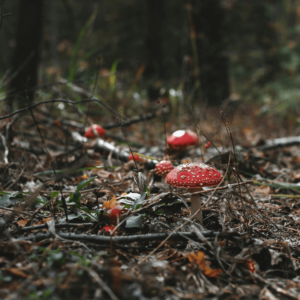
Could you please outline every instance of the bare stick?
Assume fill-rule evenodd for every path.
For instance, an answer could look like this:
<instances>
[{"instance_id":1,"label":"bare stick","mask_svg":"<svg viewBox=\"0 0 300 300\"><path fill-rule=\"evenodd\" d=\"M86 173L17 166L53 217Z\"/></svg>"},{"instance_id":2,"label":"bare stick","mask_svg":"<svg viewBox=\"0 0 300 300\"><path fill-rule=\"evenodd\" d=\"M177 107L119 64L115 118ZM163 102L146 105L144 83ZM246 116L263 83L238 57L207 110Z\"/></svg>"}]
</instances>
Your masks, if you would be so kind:
<instances>
[{"instance_id":1,"label":"bare stick","mask_svg":"<svg viewBox=\"0 0 300 300\"><path fill-rule=\"evenodd\" d=\"M52 157L49 152L48 150L42 134L40 129L33 114L32 109L30 109L30 112L33 119L37 128L42 141L46 152L48 157L50 161L51 166L56 177L57 174L54 166ZM57 184L58 182L60 192L63 205L65 213L66 219L67 223L68 221L68 217L66 201L63 195L62 188L60 181L58 179Z\"/></svg>"},{"instance_id":2,"label":"bare stick","mask_svg":"<svg viewBox=\"0 0 300 300\"><path fill-rule=\"evenodd\" d=\"M126 119L126 118L113 110L112 108L102 101L98 99L85 99L77 101L74 101L66 99L50 99L52 100L39 101L41 102L34 103L24 108L18 110L10 114L0 117L0 121L1 120L8 118L12 116L28 110L38 106L42 104L55 103L65 103L70 104L76 107L78 105L76 104L85 103L94 102L98 103L103 106L107 109L113 114L122 119Z\"/></svg>"}]
</instances>

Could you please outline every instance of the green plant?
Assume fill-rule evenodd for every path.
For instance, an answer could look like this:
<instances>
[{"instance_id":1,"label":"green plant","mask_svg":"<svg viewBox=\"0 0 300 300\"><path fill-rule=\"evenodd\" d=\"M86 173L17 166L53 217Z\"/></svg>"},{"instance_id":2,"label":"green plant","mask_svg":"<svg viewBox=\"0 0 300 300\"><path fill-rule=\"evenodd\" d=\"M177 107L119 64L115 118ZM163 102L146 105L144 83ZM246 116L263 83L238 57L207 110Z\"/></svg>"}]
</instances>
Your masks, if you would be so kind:
<instances>
[{"instance_id":1,"label":"green plant","mask_svg":"<svg viewBox=\"0 0 300 300\"><path fill-rule=\"evenodd\" d=\"M82 42L83 37L85 33L88 29L92 23L95 19L97 14L97 10L95 10L95 11L88 20L80 31L79 35L76 42L75 46L72 52L70 65L69 70L68 79L69 81L73 81L77 70L77 61L76 63L77 56L80 46Z\"/></svg>"},{"instance_id":2,"label":"green plant","mask_svg":"<svg viewBox=\"0 0 300 300\"><path fill-rule=\"evenodd\" d=\"M77 215L71 213L68 217L70 221L71 220L75 218L79 218L87 220L97 220L97 216L100 212L94 211L96 212L91 212L88 207L83 207L80 205L81 195L80 191L98 177L94 175L94 177L84 180L78 183L76 190L74 193L70 193L70 196L66 199L67 203L68 206L72 206L82 211L84 213L80 212L79 211ZM62 201L60 196L58 203L61 207L59 207L59 209L63 209L62 205L63 205ZM57 196L58 192L55 192L50 195ZM60 220L61 222L65 220Z\"/></svg>"}]
</instances>

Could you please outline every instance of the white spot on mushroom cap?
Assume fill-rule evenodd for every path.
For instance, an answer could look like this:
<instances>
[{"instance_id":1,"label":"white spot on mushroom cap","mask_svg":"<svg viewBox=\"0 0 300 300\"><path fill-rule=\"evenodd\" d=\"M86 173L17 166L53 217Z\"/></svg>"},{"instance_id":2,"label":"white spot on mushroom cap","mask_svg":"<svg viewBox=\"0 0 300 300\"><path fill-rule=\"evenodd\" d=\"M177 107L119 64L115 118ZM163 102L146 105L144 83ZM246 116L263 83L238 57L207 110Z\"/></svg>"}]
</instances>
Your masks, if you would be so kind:
<instances>
[{"instance_id":1,"label":"white spot on mushroom cap","mask_svg":"<svg viewBox=\"0 0 300 300\"><path fill-rule=\"evenodd\" d=\"M180 137L184 135L185 134L185 130L177 130L179 131L175 131L173 134L173 136L178 137Z\"/></svg>"}]
</instances>

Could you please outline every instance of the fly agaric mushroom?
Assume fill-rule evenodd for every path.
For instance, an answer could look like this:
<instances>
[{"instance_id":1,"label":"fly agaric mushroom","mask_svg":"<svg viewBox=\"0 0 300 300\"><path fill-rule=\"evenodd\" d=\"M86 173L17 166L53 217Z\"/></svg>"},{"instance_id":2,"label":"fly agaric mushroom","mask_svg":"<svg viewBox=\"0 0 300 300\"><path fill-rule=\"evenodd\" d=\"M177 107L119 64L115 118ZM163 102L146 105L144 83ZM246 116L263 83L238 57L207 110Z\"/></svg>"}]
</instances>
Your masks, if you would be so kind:
<instances>
[{"instance_id":1,"label":"fly agaric mushroom","mask_svg":"<svg viewBox=\"0 0 300 300\"><path fill-rule=\"evenodd\" d=\"M155 170L155 174L161 176L161 182L164 183L165 183L165 179L167 174L174 169L174 167L170 161L163 160L156 164Z\"/></svg>"},{"instance_id":2,"label":"fly agaric mushroom","mask_svg":"<svg viewBox=\"0 0 300 300\"><path fill-rule=\"evenodd\" d=\"M141 161L142 160L140 156L134 154L130 154L128 157L128 161L134 160L137 161Z\"/></svg>"},{"instance_id":3,"label":"fly agaric mushroom","mask_svg":"<svg viewBox=\"0 0 300 300\"><path fill-rule=\"evenodd\" d=\"M197 135L193 132L189 130L177 130L179 131L175 131L172 135L168 137L167 142L168 144L172 149L185 150L188 146L197 144L198 143L198 139Z\"/></svg>"},{"instance_id":4,"label":"fly agaric mushroom","mask_svg":"<svg viewBox=\"0 0 300 300\"><path fill-rule=\"evenodd\" d=\"M188 192L194 192L201 191L203 187L215 186L219 184L223 179L223 175L218 171L214 168L210 166L203 163L188 163L180 165L172 170L166 177L166 183L172 186L182 188L186 188ZM200 209L200 210L196 217L202 225L202 212L200 196L198 195L191 195L191 207L193 213Z\"/></svg>"},{"instance_id":5,"label":"fly agaric mushroom","mask_svg":"<svg viewBox=\"0 0 300 300\"><path fill-rule=\"evenodd\" d=\"M92 138L101 137L105 136L105 129L99 125L95 124L91 125L93 126L88 127L84 135L87 138Z\"/></svg>"}]
</instances>

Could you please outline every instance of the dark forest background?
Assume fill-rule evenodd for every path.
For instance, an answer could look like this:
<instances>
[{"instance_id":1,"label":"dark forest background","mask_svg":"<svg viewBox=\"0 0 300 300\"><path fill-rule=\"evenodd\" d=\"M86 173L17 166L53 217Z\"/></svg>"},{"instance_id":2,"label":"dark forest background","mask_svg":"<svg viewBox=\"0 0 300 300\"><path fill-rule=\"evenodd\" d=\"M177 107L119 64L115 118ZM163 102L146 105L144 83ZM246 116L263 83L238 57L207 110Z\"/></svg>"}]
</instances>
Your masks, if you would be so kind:
<instances>
[{"instance_id":1,"label":"dark forest background","mask_svg":"<svg viewBox=\"0 0 300 300\"><path fill-rule=\"evenodd\" d=\"M156 100L160 97L168 96L172 105L179 106L188 103L196 104L200 103L219 106L234 102L255 102L261 104L263 110L285 114L289 112L299 113L300 85L300 47L298 42L300 35L300 0L254 0L250 1L238 0L112 0L53 0L49 1L39 0L1 0L1 14L13 13L3 19L0 34L0 99L4 111L10 111L13 106L24 105L35 99L49 99L62 96L71 98L75 97L70 90L61 88L62 83L72 82L86 91L92 91L96 76L100 69L100 77L95 95L114 105L129 106L131 102Z\"/></svg>"}]
</instances>

